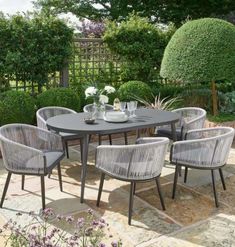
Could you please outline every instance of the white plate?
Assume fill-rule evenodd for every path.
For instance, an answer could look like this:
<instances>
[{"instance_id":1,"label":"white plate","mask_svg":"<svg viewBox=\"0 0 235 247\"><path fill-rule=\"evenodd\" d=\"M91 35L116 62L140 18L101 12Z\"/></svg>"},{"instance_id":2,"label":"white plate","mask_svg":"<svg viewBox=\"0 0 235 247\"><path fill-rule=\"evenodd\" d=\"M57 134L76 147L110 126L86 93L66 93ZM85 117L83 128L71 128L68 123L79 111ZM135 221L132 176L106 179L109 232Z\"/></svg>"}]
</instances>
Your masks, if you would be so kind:
<instances>
[{"instance_id":1,"label":"white plate","mask_svg":"<svg viewBox=\"0 0 235 247\"><path fill-rule=\"evenodd\" d=\"M126 114L125 117L121 119L115 119L109 118L107 119L104 115L104 120L107 122L119 123L128 121L129 118Z\"/></svg>"}]
</instances>

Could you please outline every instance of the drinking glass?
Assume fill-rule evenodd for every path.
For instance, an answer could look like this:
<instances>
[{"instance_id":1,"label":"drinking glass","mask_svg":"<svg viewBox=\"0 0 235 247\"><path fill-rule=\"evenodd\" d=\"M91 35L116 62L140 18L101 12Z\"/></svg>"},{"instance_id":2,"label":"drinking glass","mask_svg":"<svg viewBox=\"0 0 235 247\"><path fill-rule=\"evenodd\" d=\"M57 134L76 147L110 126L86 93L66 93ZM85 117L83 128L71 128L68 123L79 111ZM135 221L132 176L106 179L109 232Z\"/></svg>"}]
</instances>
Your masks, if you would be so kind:
<instances>
[{"instance_id":1,"label":"drinking glass","mask_svg":"<svg viewBox=\"0 0 235 247\"><path fill-rule=\"evenodd\" d=\"M123 112L125 112L127 103L125 102L120 102L120 110Z\"/></svg>"},{"instance_id":2,"label":"drinking glass","mask_svg":"<svg viewBox=\"0 0 235 247\"><path fill-rule=\"evenodd\" d=\"M136 111L138 103L137 101L131 101L130 103L132 104L132 108L133 112L132 117L136 117L135 111Z\"/></svg>"},{"instance_id":3,"label":"drinking glass","mask_svg":"<svg viewBox=\"0 0 235 247\"><path fill-rule=\"evenodd\" d=\"M130 114L129 117L132 118L133 116L133 103L131 102L127 102L127 108Z\"/></svg>"}]
</instances>

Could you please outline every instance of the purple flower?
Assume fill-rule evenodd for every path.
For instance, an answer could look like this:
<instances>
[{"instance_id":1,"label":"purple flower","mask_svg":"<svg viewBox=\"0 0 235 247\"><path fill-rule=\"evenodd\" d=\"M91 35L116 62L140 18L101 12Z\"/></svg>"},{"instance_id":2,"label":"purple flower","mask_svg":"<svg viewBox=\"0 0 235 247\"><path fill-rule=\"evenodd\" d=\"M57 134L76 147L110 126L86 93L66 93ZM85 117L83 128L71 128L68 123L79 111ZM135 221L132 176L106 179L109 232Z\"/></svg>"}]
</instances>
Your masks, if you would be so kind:
<instances>
[{"instance_id":1,"label":"purple flower","mask_svg":"<svg viewBox=\"0 0 235 247\"><path fill-rule=\"evenodd\" d=\"M66 220L66 223L67 221L70 225L73 221L74 223L74 218L71 216L67 216L65 220Z\"/></svg>"},{"instance_id":2,"label":"purple flower","mask_svg":"<svg viewBox=\"0 0 235 247\"><path fill-rule=\"evenodd\" d=\"M99 247L105 247L107 246L103 243L101 243L100 242Z\"/></svg>"},{"instance_id":3,"label":"purple flower","mask_svg":"<svg viewBox=\"0 0 235 247\"><path fill-rule=\"evenodd\" d=\"M78 228L82 228L84 225L85 219L83 218L79 218L77 221L77 226Z\"/></svg>"},{"instance_id":4,"label":"purple flower","mask_svg":"<svg viewBox=\"0 0 235 247\"><path fill-rule=\"evenodd\" d=\"M63 216L61 215L57 215L56 218L59 222L60 221L63 219Z\"/></svg>"},{"instance_id":5,"label":"purple flower","mask_svg":"<svg viewBox=\"0 0 235 247\"><path fill-rule=\"evenodd\" d=\"M88 209L87 213L88 212L90 215L94 215L92 214L94 213L92 209Z\"/></svg>"},{"instance_id":6,"label":"purple flower","mask_svg":"<svg viewBox=\"0 0 235 247\"><path fill-rule=\"evenodd\" d=\"M111 244L112 247L118 247L118 242L117 241L113 241Z\"/></svg>"},{"instance_id":7,"label":"purple flower","mask_svg":"<svg viewBox=\"0 0 235 247\"><path fill-rule=\"evenodd\" d=\"M95 220L92 221L92 226L98 226L99 224L99 222Z\"/></svg>"}]
</instances>

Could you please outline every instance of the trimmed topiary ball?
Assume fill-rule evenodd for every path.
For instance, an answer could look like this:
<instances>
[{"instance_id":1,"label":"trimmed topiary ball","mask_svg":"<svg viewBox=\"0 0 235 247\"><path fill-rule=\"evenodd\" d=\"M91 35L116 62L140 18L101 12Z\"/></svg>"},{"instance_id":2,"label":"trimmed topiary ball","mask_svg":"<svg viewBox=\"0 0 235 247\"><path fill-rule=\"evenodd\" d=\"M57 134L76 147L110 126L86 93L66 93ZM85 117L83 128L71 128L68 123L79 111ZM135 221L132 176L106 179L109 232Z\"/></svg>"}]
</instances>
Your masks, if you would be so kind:
<instances>
[{"instance_id":1,"label":"trimmed topiary ball","mask_svg":"<svg viewBox=\"0 0 235 247\"><path fill-rule=\"evenodd\" d=\"M137 98L146 99L144 100L152 98L152 93L151 89L146 83L139 81L130 81L121 85L118 91L118 94L121 101L128 101L135 100L137 96Z\"/></svg>"},{"instance_id":2,"label":"trimmed topiary ball","mask_svg":"<svg viewBox=\"0 0 235 247\"><path fill-rule=\"evenodd\" d=\"M8 92L1 93L0 96L0 126L11 123L21 123L32 124L34 121L36 107L35 106L35 101L28 93L20 91L6 91Z\"/></svg>"},{"instance_id":3,"label":"trimmed topiary ball","mask_svg":"<svg viewBox=\"0 0 235 247\"><path fill-rule=\"evenodd\" d=\"M45 91L39 95L38 94L37 101L38 108L40 108L50 106L59 106L68 108L72 109L76 111L80 111L81 107L81 101L79 95L71 89L69 88L53 88L46 91Z\"/></svg>"},{"instance_id":4,"label":"trimmed topiary ball","mask_svg":"<svg viewBox=\"0 0 235 247\"><path fill-rule=\"evenodd\" d=\"M165 50L163 59L162 61L160 75L164 78L185 82L198 82L224 80L226 79L231 81L235 81L235 26L232 24L223 20L214 18L205 18L203 19L189 21L176 31L172 37Z\"/></svg>"}]
</instances>

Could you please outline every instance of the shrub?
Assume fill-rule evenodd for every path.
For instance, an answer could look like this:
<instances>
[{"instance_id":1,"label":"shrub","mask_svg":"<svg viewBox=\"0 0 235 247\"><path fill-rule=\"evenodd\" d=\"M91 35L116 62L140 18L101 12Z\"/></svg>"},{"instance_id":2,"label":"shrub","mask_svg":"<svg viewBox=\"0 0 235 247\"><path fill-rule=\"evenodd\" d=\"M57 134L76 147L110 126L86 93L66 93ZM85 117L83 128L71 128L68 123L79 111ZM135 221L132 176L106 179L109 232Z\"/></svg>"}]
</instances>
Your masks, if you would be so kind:
<instances>
[{"instance_id":1,"label":"shrub","mask_svg":"<svg viewBox=\"0 0 235 247\"><path fill-rule=\"evenodd\" d=\"M219 97L220 111L224 113L233 113L234 115L235 111L235 91L233 91L228 93L222 94L220 94Z\"/></svg>"},{"instance_id":2,"label":"shrub","mask_svg":"<svg viewBox=\"0 0 235 247\"><path fill-rule=\"evenodd\" d=\"M52 106L57 106L66 107L72 109L76 111L80 111L81 107L81 101L79 95L71 89L69 88L55 88L42 92L44 93L39 94L37 98L37 104L39 108L43 107Z\"/></svg>"},{"instance_id":3,"label":"shrub","mask_svg":"<svg viewBox=\"0 0 235 247\"><path fill-rule=\"evenodd\" d=\"M35 114L35 101L30 95L25 92L19 91L6 91L8 92L1 93L0 96L0 126L5 124L14 123L23 123L32 124L34 120Z\"/></svg>"},{"instance_id":4,"label":"shrub","mask_svg":"<svg viewBox=\"0 0 235 247\"><path fill-rule=\"evenodd\" d=\"M122 80L141 80L150 81L155 78L159 71L160 65L164 50L168 42L173 31L163 31L159 28L149 22L148 18L144 18L134 15L130 15L128 19L120 23L109 22L106 28L105 33L103 38L112 52L118 55L124 64L122 68Z\"/></svg>"},{"instance_id":5,"label":"shrub","mask_svg":"<svg viewBox=\"0 0 235 247\"><path fill-rule=\"evenodd\" d=\"M212 82L212 87L213 113L217 115L217 101L215 83L217 81L226 80L234 82L235 80L235 29L234 25L222 20L214 18L205 18L188 22L178 29L172 37L165 50L160 73L162 77L172 80L176 80L180 82Z\"/></svg>"},{"instance_id":6,"label":"shrub","mask_svg":"<svg viewBox=\"0 0 235 247\"><path fill-rule=\"evenodd\" d=\"M12 79L16 79L21 82L33 82L42 85L48 81L48 74L56 71L60 71L64 66L71 53L71 45L73 37L73 31L62 21L54 17L32 16L17 15L10 17L0 16L0 42L1 46L0 61L0 77L2 77L6 74Z\"/></svg>"},{"instance_id":7,"label":"shrub","mask_svg":"<svg viewBox=\"0 0 235 247\"><path fill-rule=\"evenodd\" d=\"M125 101L130 101L134 99L137 97L139 98L148 100L148 99L152 98L152 94L151 89L146 83L139 81L130 81L121 85L119 89L118 88L118 93L120 100Z\"/></svg>"},{"instance_id":8,"label":"shrub","mask_svg":"<svg viewBox=\"0 0 235 247\"><path fill-rule=\"evenodd\" d=\"M173 80L177 80L185 82L202 82L206 81L209 82L213 80L223 80L225 79L235 81L235 28L232 24L222 20L213 18L205 18L188 22L178 29L172 37L165 50L161 66L161 76Z\"/></svg>"}]
</instances>

